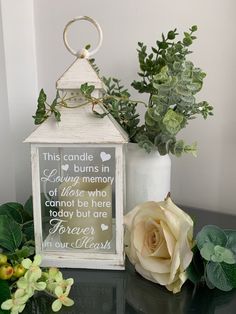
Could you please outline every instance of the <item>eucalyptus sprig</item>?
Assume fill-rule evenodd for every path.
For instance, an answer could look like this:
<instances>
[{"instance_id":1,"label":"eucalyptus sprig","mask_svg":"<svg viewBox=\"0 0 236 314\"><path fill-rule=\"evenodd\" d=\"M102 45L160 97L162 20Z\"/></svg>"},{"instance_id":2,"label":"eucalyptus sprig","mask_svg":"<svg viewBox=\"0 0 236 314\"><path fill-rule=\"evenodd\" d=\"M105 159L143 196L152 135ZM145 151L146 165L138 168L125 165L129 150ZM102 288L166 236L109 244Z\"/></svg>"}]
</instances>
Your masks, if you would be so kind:
<instances>
[{"instance_id":1,"label":"eucalyptus sprig","mask_svg":"<svg viewBox=\"0 0 236 314\"><path fill-rule=\"evenodd\" d=\"M196 245L193 249L194 256L190 265L187 271L188 277L194 284L198 284L202 282L206 283L209 288L217 288L223 291L229 291L236 287L236 230L225 230L213 225L208 225L203 227L201 231L197 234L196 241Z\"/></svg>"},{"instance_id":2,"label":"eucalyptus sprig","mask_svg":"<svg viewBox=\"0 0 236 314\"><path fill-rule=\"evenodd\" d=\"M162 40L158 40L155 46L151 47L150 54L146 45L140 42L138 44L138 54L140 70L138 74L141 79L138 81L133 81L132 86L141 93L147 93L149 100L148 108L145 114L145 122L141 130L136 139L140 146L149 151L157 148L160 154L164 155L170 152L178 157L184 152L189 152L196 156L196 142L192 145L186 145L183 140L177 140L176 137L179 131L187 126L189 120L193 119L200 114L205 119L212 114L213 107L205 101L198 102L195 96L201 89L203 85L203 80L206 75L202 70L186 59L189 54L193 52L188 49L196 38L194 34L197 30L197 26L193 25L188 32L184 32L184 36L182 40L175 40L178 34L176 29L169 31L167 35L162 34Z\"/></svg>"}]
</instances>

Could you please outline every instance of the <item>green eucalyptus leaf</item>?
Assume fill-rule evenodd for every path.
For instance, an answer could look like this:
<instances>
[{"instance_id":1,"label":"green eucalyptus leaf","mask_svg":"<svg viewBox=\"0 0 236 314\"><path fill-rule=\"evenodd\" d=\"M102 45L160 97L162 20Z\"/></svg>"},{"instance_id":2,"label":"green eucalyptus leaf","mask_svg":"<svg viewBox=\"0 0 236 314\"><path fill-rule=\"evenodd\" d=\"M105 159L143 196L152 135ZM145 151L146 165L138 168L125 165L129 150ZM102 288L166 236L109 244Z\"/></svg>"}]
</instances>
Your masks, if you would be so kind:
<instances>
[{"instance_id":1,"label":"green eucalyptus leaf","mask_svg":"<svg viewBox=\"0 0 236 314\"><path fill-rule=\"evenodd\" d=\"M184 141L182 140L178 140L180 141L175 142L174 141L170 147L170 150L172 154L173 154L177 157L180 157L184 151Z\"/></svg>"},{"instance_id":2,"label":"green eucalyptus leaf","mask_svg":"<svg viewBox=\"0 0 236 314\"><path fill-rule=\"evenodd\" d=\"M192 43L192 39L189 35L189 37L185 37L183 40L184 45L186 46L190 46Z\"/></svg>"},{"instance_id":3,"label":"green eucalyptus leaf","mask_svg":"<svg viewBox=\"0 0 236 314\"><path fill-rule=\"evenodd\" d=\"M217 262L224 262L228 264L235 264L236 262L233 252L229 249L222 247L218 245L217 244L214 248L214 254L212 256L212 261Z\"/></svg>"},{"instance_id":4,"label":"green eucalyptus leaf","mask_svg":"<svg viewBox=\"0 0 236 314\"><path fill-rule=\"evenodd\" d=\"M182 84L178 84L176 87L176 92L183 98L185 97L187 99L192 96L191 91L188 90L190 89L186 88L188 87Z\"/></svg>"},{"instance_id":5,"label":"green eucalyptus leaf","mask_svg":"<svg viewBox=\"0 0 236 314\"><path fill-rule=\"evenodd\" d=\"M11 252L15 251L20 245L22 240L23 235L21 229L20 225L6 215L2 215L0 218L0 246L7 250Z\"/></svg>"},{"instance_id":6,"label":"green eucalyptus leaf","mask_svg":"<svg viewBox=\"0 0 236 314\"><path fill-rule=\"evenodd\" d=\"M184 148L184 152L186 153L190 153L195 157L197 157L197 144L196 142L191 145L185 145Z\"/></svg>"},{"instance_id":7,"label":"green eucalyptus leaf","mask_svg":"<svg viewBox=\"0 0 236 314\"><path fill-rule=\"evenodd\" d=\"M232 251L228 249L225 249L224 253L223 254L223 261L228 264L235 264L236 262L236 260Z\"/></svg>"},{"instance_id":8,"label":"green eucalyptus leaf","mask_svg":"<svg viewBox=\"0 0 236 314\"><path fill-rule=\"evenodd\" d=\"M192 31L190 32L194 32L197 31L198 28L197 25L193 25L190 30Z\"/></svg>"},{"instance_id":9,"label":"green eucalyptus leaf","mask_svg":"<svg viewBox=\"0 0 236 314\"><path fill-rule=\"evenodd\" d=\"M197 245L199 249L200 250L201 250L205 243L211 243L215 245L225 246L227 242L227 237L223 230L216 226L212 225L206 225L208 226L204 226L201 231L197 234L196 239Z\"/></svg>"},{"instance_id":10,"label":"green eucalyptus leaf","mask_svg":"<svg viewBox=\"0 0 236 314\"><path fill-rule=\"evenodd\" d=\"M230 265L223 262L222 263L208 262L206 266L206 270L208 279L215 287L223 291L229 291L236 287L236 265Z\"/></svg>"},{"instance_id":11,"label":"green eucalyptus leaf","mask_svg":"<svg viewBox=\"0 0 236 314\"><path fill-rule=\"evenodd\" d=\"M22 214L21 216L21 211L23 208L23 206L21 204L12 202L8 202L10 203L6 203L0 206L0 216L2 215L6 215L10 217L11 218L13 218L16 222L21 224L23 221ZM1 216L0 218L1 220Z\"/></svg>"},{"instance_id":12,"label":"green eucalyptus leaf","mask_svg":"<svg viewBox=\"0 0 236 314\"><path fill-rule=\"evenodd\" d=\"M236 230L224 230L224 231L227 236L227 242L226 247L230 249L234 254L234 255L236 259Z\"/></svg>"},{"instance_id":13,"label":"green eucalyptus leaf","mask_svg":"<svg viewBox=\"0 0 236 314\"><path fill-rule=\"evenodd\" d=\"M145 122L148 126L152 127L155 126L156 123L154 119L151 117L149 112L147 111L145 115Z\"/></svg>"},{"instance_id":14,"label":"green eucalyptus leaf","mask_svg":"<svg viewBox=\"0 0 236 314\"><path fill-rule=\"evenodd\" d=\"M204 244L200 251L201 256L206 260L209 261L211 260L211 256L213 255L215 251L214 250L215 245L213 243L209 242L205 243Z\"/></svg>"},{"instance_id":15,"label":"green eucalyptus leaf","mask_svg":"<svg viewBox=\"0 0 236 314\"><path fill-rule=\"evenodd\" d=\"M181 124L182 124L184 120L184 116L180 113L173 111L175 110L169 109L165 115L163 119L163 123L166 129L170 134L174 135L178 133L178 132L181 128Z\"/></svg>"}]
</instances>

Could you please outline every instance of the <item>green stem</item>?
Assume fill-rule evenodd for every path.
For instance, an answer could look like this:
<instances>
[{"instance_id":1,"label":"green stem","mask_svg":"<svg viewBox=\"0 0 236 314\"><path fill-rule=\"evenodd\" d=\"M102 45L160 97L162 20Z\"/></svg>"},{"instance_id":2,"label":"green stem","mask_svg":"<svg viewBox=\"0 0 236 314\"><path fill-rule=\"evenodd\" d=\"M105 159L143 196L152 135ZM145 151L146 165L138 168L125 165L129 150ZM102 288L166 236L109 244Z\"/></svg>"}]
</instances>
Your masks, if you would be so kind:
<instances>
[{"instance_id":1,"label":"green stem","mask_svg":"<svg viewBox=\"0 0 236 314\"><path fill-rule=\"evenodd\" d=\"M21 223L21 227L22 227L30 223L33 223L33 220L29 220L27 221L22 224Z\"/></svg>"},{"instance_id":2,"label":"green stem","mask_svg":"<svg viewBox=\"0 0 236 314\"><path fill-rule=\"evenodd\" d=\"M96 99L102 101L102 100L115 99L119 100L128 101L132 103L137 103L144 104L146 108L147 106L147 105L144 101L136 100L132 100L126 97L122 97L114 96L110 95L112 96L106 95L108 96L104 96L103 98Z\"/></svg>"},{"instance_id":3,"label":"green stem","mask_svg":"<svg viewBox=\"0 0 236 314\"><path fill-rule=\"evenodd\" d=\"M68 106L63 100L60 104L59 102L58 105L64 107L65 108L72 109L81 107L86 105L92 102L90 101L88 101L82 104L80 104L76 106Z\"/></svg>"}]
</instances>

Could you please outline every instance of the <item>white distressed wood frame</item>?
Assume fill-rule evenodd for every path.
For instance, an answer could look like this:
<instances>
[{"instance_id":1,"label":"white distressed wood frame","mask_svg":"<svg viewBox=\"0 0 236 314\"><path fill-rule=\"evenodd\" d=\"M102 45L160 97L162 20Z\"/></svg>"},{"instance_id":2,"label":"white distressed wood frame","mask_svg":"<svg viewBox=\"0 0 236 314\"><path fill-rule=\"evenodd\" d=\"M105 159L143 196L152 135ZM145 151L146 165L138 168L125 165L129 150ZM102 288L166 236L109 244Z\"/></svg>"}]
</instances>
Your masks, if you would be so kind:
<instances>
[{"instance_id":1,"label":"white distressed wood frame","mask_svg":"<svg viewBox=\"0 0 236 314\"><path fill-rule=\"evenodd\" d=\"M124 198L124 186L125 182L124 173L124 151L123 144L31 144L32 179L33 196L34 225L36 253L42 255L42 266L49 267L79 268L100 269L111 269L122 270L125 268L124 239L123 220L124 206L125 199ZM116 253L83 253L78 251L74 252L50 251L43 251L42 222L40 178L39 151L39 147L56 147L60 148L73 147L108 147L115 148L116 164L115 162L116 169L115 194L116 196L115 201L116 207L115 211L116 217L115 231L116 237Z\"/></svg>"}]
</instances>

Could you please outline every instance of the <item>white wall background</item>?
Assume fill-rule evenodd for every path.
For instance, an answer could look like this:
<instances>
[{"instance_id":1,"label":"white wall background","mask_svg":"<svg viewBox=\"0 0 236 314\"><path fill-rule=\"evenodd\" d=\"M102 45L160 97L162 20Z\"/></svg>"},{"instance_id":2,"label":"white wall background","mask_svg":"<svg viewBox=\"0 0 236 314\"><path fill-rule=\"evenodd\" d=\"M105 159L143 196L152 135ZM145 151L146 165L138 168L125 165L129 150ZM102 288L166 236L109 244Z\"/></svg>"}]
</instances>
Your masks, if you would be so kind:
<instances>
[{"instance_id":1,"label":"white wall background","mask_svg":"<svg viewBox=\"0 0 236 314\"><path fill-rule=\"evenodd\" d=\"M100 24L104 33L104 44L96 56L97 63L100 67L103 74L120 77L126 85L137 77L138 66L136 48L138 40L153 46L161 33L176 27L181 33L195 23L199 26L198 39L193 46L194 54L190 57L196 64L207 72L204 88L199 98L208 100L215 107L215 116L206 121L200 118L195 120L179 135L191 143L198 140L199 152L197 157L185 156L178 159L172 157L172 194L175 201L186 205L233 213L235 212L236 170L234 164L236 153L236 123L234 90L236 85L235 79L236 67L235 55L236 51L236 24L235 20L236 4L235 0L210 0L198 1L188 0L170 1L150 0L145 2L140 0L101 1L83 0L23 0L19 1L9 0L1 0L2 10L3 41L0 34L0 46L1 66L5 66L5 77L1 69L1 118L6 112L6 119L0 125L0 141L1 145L0 166L1 174L6 177L6 161L16 176L9 174L10 180L3 179L0 188L0 203L15 195L18 201L24 201L30 193L30 169L28 148L21 143L23 139L32 128L31 116L35 109L38 89L43 86L49 96L53 98L55 91L55 81L73 61L73 56L68 53L62 42L62 31L68 20L79 15L88 15L95 18ZM70 39L77 48L96 41L93 28L82 22L70 35ZM16 192L6 194L5 190ZM132 90L133 96L137 97L136 93Z\"/></svg>"}]
</instances>

